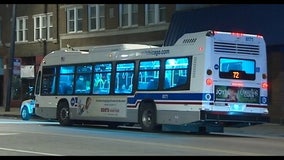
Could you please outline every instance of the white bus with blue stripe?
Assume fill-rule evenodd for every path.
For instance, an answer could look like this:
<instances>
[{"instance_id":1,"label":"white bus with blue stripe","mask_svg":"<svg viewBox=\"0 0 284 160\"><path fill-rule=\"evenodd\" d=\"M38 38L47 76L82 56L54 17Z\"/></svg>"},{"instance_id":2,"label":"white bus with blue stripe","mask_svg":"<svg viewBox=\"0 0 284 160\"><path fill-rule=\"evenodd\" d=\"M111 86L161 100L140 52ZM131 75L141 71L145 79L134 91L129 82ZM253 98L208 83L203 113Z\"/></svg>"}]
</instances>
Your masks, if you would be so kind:
<instances>
[{"instance_id":1,"label":"white bus with blue stripe","mask_svg":"<svg viewBox=\"0 0 284 160\"><path fill-rule=\"evenodd\" d=\"M164 46L160 47L134 44L124 44L93 47L90 51L62 50L55 51L45 56L38 70L35 92L36 115L45 118L58 120L61 125L69 125L81 123L104 124L110 127L129 126L139 126L144 131L152 132L157 130L168 131L197 132L223 132L225 126L245 126L269 122L268 103L268 93L266 47L265 42L262 36L249 34L215 31L208 30L200 32L184 34L173 46Z\"/></svg>"}]
</instances>

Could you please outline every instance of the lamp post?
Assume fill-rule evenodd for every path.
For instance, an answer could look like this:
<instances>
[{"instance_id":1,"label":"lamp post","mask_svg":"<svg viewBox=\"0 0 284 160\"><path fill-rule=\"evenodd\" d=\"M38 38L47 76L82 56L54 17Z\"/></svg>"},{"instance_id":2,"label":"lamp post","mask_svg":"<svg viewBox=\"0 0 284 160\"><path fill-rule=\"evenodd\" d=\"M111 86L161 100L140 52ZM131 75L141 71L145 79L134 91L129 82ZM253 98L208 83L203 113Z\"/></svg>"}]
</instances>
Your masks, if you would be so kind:
<instances>
[{"instance_id":1,"label":"lamp post","mask_svg":"<svg viewBox=\"0 0 284 160\"><path fill-rule=\"evenodd\" d=\"M12 13L12 17L11 34L10 53L8 69L9 73L8 72L7 91L6 100L5 111L10 111L11 97L12 82L13 76L13 71L14 65L13 67L14 60L15 42L15 37L16 19L16 4L13 4Z\"/></svg>"}]
</instances>

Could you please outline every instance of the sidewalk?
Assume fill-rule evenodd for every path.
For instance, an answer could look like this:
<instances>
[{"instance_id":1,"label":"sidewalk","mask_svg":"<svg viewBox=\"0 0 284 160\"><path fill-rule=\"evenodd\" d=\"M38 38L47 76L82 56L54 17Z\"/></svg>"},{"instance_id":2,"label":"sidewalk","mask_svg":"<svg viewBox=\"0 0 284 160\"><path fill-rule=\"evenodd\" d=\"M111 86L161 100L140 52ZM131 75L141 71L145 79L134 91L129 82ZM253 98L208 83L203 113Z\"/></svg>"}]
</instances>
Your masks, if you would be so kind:
<instances>
[{"instance_id":1,"label":"sidewalk","mask_svg":"<svg viewBox=\"0 0 284 160\"><path fill-rule=\"evenodd\" d=\"M12 116L16 117L20 117L20 107L10 107L10 111L4 111L6 110L5 106L0 106L0 116L10 116L14 117Z\"/></svg>"},{"instance_id":2,"label":"sidewalk","mask_svg":"<svg viewBox=\"0 0 284 160\"><path fill-rule=\"evenodd\" d=\"M236 135L240 134L244 134L258 136L267 136L271 137L284 138L284 125L272 123L266 123L264 124L256 125L245 127L238 128L226 127L224 129L224 133L236 134ZM10 111L5 111L5 106L0 106L0 116L6 116L20 118L20 108L18 107L10 107Z\"/></svg>"}]
</instances>

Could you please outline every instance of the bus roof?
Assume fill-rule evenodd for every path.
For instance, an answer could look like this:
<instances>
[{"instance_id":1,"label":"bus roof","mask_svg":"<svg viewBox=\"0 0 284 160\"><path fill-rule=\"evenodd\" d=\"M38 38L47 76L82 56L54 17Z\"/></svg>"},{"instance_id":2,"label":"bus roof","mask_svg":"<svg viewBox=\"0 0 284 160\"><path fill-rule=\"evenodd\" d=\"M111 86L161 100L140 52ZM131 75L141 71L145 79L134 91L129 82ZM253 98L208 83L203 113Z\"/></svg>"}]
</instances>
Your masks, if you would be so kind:
<instances>
[{"instance_id":1,"label":"bus roof","mask_svg":"<svg viewBox=\"0 0 284 160\"><path fill-rule=\"evenodd\" d=\"M113 45L105 45L93 47L90 49L89 50L90 53L99 52L111 52L125 50L143 49L150 48L159 48L156 46L141 44L115 44Z\"/></svg>"}]
</instances>

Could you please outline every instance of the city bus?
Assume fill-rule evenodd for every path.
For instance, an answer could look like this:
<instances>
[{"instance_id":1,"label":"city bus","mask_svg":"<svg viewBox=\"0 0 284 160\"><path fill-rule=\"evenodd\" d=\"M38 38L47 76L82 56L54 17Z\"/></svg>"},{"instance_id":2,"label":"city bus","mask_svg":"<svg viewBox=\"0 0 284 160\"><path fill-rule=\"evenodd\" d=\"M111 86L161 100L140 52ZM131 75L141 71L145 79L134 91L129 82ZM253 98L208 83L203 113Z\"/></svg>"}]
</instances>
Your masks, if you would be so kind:
<instances>
[{"instance_id":1,"label":"city bus","mask_svg":"<svg viewBox=\"0 0 284 160\"><path fill-rule=\"evenodd\" d=\"M75 50L59 50L51 52L44 57L39 67L36 80L35 93L35 114L43 118L57 120L63 126L87 123L103 125L113 128L121 126L137 127L146 132L166 131L183 132L224 132L224 127L231 126L249 126L269 122L266 46L263 36L259 35L222 31L207 30L194 33L187 33L182 36L171 46L155 46L140 44L120 44L101 46L95 46L85 51Z\"/></svg>"}]
</instances>

